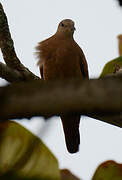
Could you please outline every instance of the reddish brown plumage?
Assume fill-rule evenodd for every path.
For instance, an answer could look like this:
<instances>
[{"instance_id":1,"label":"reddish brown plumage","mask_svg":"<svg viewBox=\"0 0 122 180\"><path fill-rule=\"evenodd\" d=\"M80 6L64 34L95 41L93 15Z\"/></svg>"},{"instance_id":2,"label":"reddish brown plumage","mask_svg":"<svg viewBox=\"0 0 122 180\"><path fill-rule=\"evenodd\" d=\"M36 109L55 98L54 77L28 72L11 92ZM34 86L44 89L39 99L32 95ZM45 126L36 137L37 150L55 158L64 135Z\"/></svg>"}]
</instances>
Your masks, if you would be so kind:
<instances>
[{"instance_id":1,"label":"reddish brown plumage","mask_svg":"<svg viewBox=\"0 0 122 180\"><path fill-rule=\"evenodd\" d=\"M40 67L40 72L43 79L46 80L60 79L69 78L88 78L88 69L86 60L84 54L82 50L74 40L73 38L73 34L75 29L74 27L74 23L72 20L66 19L68 20L64 20L59 24L57 32L51 37L39 43L37 47L38 54L39 60L38 64ZM79 132L79 128L80 116L62 116L61 118L64 130L67 148L70 153L74 153L78 151L78 149L80 141Z\"/></svg>"}]
</instances>

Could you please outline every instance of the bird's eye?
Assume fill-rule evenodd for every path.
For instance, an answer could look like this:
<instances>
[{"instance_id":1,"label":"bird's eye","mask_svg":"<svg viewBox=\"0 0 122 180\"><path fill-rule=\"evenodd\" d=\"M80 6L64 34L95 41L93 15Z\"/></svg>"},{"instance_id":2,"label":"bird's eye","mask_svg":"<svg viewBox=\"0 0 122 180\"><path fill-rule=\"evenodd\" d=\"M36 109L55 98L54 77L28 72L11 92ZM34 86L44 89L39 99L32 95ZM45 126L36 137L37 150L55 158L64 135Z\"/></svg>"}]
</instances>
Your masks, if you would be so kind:
<instances>
[{"instance_id":1,"label":"bird's eye","mask_svg":"<svg viewBox=\"0 0 122 180\"><path fill-rule=\"evenodd\" d=\"M65 24L61 23L61 26L64 27L64 25Z\"/></svg>"}]
</instances>

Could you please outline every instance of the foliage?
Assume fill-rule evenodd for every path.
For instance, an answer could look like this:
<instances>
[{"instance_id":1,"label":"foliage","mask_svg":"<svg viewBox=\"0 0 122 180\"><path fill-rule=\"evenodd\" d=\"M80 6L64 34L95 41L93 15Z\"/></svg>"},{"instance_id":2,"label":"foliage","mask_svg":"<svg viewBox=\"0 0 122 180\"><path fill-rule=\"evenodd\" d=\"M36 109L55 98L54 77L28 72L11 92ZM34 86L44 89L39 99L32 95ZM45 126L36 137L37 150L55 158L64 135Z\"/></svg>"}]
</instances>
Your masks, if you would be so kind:
<instances>
[{"instance_id":1,"label":"foliage","mask_svg":"<svg viewBox=\"0 0 122 180\"><path fill-rule=\"evenodd\" d=\"M112 60L105 64L105 65L100 76L100 78L105 77L103 76L115 74L118 69L122 67L122 56L121 56L117 58L113 60Z\"/></svg>"},{"instance_id":2,"label":"foliage","mask_svg":"<svg viewBox=\"0 0 122 180\"><path fill-rule=\"evenodd\" d=\"M94 175L92 180L122 180L122 164L119 164L113 161L107 161L103 163L97 168L97 169Z\"/></svg>"},{"instance_id":3,"label":"foliage","mask_svg":"<svg viewBox=\"0 0 122 180\"><path fill-rule=\"evenodd\" d=\"M10 172L14 172L14 175L21 178L22 177L34 178L43 179L54 179L59 180L60 178L60 174L57 160L47 147L44 145L42 141L22 126L15 122L9 121L10 122L1 123L0 126L0 139L1 137L0 146L0 160L1 158L0 165L0 174L3 175L7 174Z\"/></svg>"}]
</instances>

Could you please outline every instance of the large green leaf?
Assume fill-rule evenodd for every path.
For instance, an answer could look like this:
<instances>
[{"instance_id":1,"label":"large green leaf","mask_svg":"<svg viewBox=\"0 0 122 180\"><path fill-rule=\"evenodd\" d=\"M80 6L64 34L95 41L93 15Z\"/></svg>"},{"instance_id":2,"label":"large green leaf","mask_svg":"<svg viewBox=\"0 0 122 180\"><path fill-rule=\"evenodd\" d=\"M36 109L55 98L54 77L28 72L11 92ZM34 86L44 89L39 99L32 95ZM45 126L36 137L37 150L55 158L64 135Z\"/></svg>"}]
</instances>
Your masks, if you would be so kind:
<instances>
[{"instance_id":1,"label":"large green leaf","mask_svg":"<svg viewBox=\"0 0 122 180\"><path fill-rule=\"evenodd\" d=\"M120 67L121 69L122 65L122 56L119 57L113 60L108 62L104 67L100 76L100 78L101 78L107 75L113 75L111 74L115 73L117 67Z\"/></svg>"},{"instance_id":2,"label":"large green leaf","mask_svg":"<svg viewBox=\"0 0 122 180\"><path fill-rule=\"evenodd\" d=\"M57 160L47 147L44 145L42 141L22 126L20 124L10 121L9 122L1 123L0 126L0 175L4 175L10 172L14 172L14 175L21 177L30 178L49 179L50 180L51 179L60 180L60 173Z\"/></svg>"}]
</instances>

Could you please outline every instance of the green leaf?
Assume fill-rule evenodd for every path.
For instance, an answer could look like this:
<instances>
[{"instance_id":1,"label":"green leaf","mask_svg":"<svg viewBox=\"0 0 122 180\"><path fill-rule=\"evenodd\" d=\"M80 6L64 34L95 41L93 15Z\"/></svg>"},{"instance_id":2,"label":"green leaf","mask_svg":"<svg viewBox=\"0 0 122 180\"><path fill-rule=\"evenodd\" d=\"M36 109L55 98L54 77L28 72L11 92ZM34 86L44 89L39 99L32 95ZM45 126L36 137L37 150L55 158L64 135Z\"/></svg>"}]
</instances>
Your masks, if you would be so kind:
<instances>
[{"instance_id":1,"label":"green leaf","mask_svg":"<svg viewBox=\"0 0 122 180\"><path fill-rule=\"evenodd\" d=\"M107 161L103 163L97 168L97 169L92 179L93 180L122 180L122 164L119 164L114 161Z\"/></svg>"},{"instance_id":2,"label":"green leaf","mask_svg":"<svg viewBox=\"0 0 122 180\"><path fill-rule=\"evenodd\" d=\"M106 64L105 65L100 76L100 78L101 78L107 75L111 75L115 73L117 66L122 67L122 56L121 56L117 58L111 61L110 61Z\"/></svg>"},{"instance_id":3,"label":"green leaf","mask_svg":"<svg viewBox=\"0 0 122 180\"><path fill-rule=\"evenodd\" d=\"M14 175L21 177L30 178L46 179L50 180L51 179L60 180L60 173L57 160L53 154L50 151L43 143L40 139L35 136L30 132L22 126L16 122L8 121L9 122L1 123L0 126L0 175L4 175L10 172L14 172Z\"/></svg>"}]
</instances>

